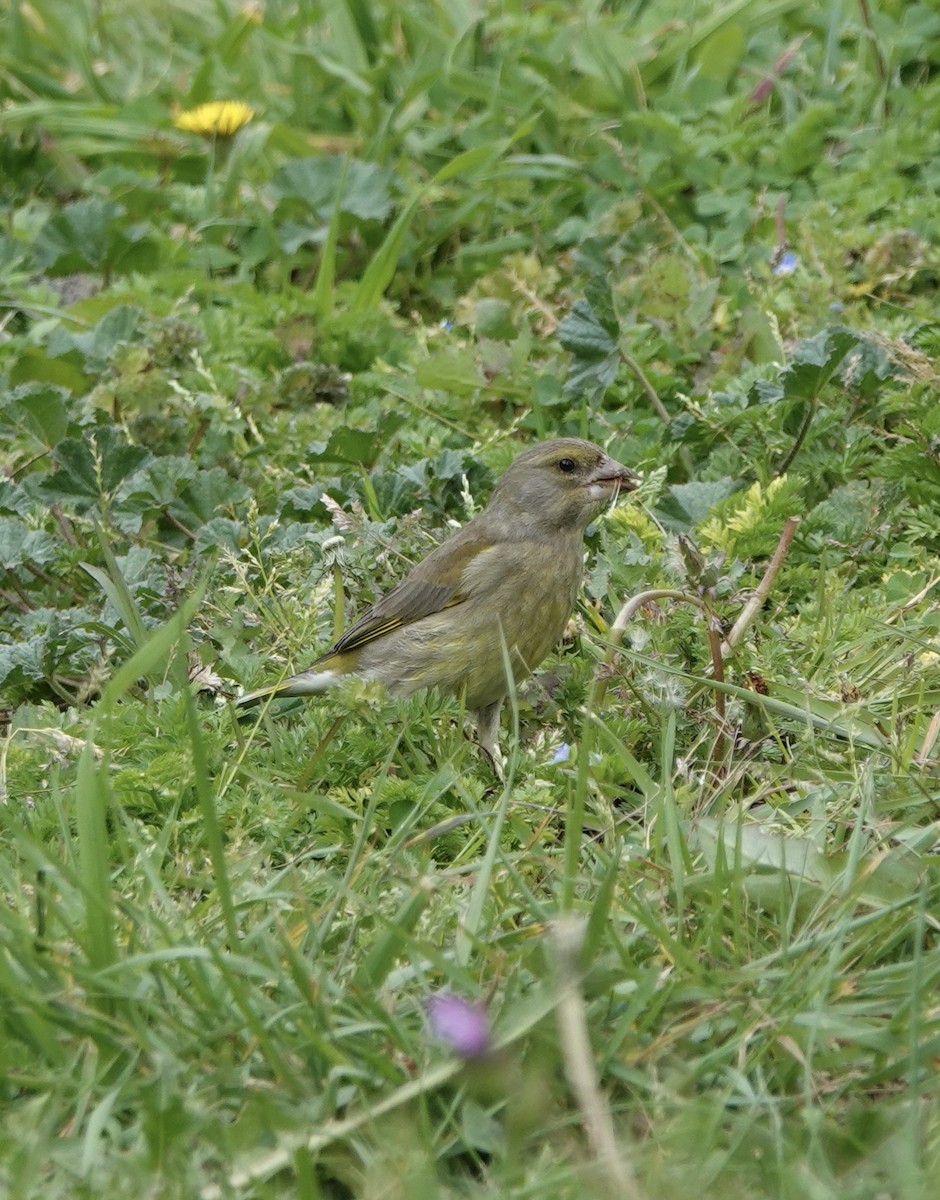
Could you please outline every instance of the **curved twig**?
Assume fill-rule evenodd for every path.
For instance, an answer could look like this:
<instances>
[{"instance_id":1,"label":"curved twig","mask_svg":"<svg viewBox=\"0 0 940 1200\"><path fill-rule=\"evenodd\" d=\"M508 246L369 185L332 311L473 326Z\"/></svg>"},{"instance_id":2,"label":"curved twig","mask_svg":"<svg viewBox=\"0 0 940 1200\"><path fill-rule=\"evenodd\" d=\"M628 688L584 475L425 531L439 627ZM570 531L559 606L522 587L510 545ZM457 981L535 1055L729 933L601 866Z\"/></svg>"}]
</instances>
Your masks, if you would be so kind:
<instances>
[{"instance_id":1,"label":"curved twig","mask_svg":"<svg viewBox=\"0 0 940 1200\"><path fill-rule=\"evenodd\" d=\"M797 516L790 516L785 523L773 555L761 580L750 599L745 605L721 646L721 656L727 658L748 627L763 604L781 567L801 518Z\"/></svg>"}]
</instances>

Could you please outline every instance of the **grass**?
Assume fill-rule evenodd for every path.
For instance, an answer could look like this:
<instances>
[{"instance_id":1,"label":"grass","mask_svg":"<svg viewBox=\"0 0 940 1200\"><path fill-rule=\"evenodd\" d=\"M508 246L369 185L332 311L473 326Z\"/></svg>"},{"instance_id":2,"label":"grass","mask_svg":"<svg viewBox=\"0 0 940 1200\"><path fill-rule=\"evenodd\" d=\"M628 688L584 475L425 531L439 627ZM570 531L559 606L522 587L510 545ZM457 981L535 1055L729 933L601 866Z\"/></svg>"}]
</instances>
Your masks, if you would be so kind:
<instances>
[{"instance_id":1,"label":"grass","mask_svg":"<svg viewBox=\"0 0 940 1200\"><path fill-rule=\"evenodd\" d=\"M929 1200L940 1182L937 865L938 406L935 13L927 3L789 3L443 6L366 4L121 8L38 1L10 8L0 76L0 465L0 887L0 1192L12 1200L101 1195L172 1198L737 1197ZM590 530L584 596L568 636L504 716L507 782L498 784L465 734L460 704L431 695L396 702L365 685L240 726L226 697L305 665L358 610L483 503L493 480L524 444L557 434L591 435L641 472L642 486ZM432 1032L425 1006L443 992L486 1013L493 1049L464 1060ZM230 97L257 111L235 137L209 142L174 128L178 111ZM753 605L784 528L792 535Z\"/></svg>"}]
</instances>

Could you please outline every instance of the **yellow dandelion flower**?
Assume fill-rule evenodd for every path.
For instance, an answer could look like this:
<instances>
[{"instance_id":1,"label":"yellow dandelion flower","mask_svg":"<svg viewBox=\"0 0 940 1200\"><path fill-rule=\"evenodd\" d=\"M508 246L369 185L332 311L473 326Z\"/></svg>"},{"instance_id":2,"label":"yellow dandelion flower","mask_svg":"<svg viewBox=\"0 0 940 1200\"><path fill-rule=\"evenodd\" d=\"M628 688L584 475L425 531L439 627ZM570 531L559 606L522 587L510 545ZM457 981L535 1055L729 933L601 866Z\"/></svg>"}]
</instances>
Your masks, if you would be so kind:
<instances>
[{"instance_id":1,"label":"yellow dandelion flower","mask_svg":"<svg viewBox=\"0 0 940 1200\"><path fill-rule=\"evenodd\" d=\"M235 101L215 101L202 104L194 108L180 113L174 121L176 128L210 138L215 137L230 138L255 116L255 111L244 103Z\"/></svg>"}]
</instances>

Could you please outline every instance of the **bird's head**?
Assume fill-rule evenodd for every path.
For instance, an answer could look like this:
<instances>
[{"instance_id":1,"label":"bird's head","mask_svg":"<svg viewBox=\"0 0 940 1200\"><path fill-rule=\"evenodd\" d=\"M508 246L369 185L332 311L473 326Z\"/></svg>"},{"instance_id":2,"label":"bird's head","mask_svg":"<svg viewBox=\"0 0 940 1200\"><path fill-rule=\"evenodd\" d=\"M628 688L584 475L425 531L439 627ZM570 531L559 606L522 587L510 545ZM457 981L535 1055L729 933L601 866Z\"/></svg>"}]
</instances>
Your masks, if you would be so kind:
<instances>
[{"instance_id":1,"label":"bird's head","mask_svg":"<svg viewBox=\"0 0 940 1200\"><path fill-rule=\"evenodd\" d=\"M526 451L516 458L495 486L487 509L523 517L526 524L549 529L584 528L598 511L620 491L634 490L637 480L633 472L609 456L600 446L581 439L563 438L542 443Z\"/></svg>"}]
</instances>

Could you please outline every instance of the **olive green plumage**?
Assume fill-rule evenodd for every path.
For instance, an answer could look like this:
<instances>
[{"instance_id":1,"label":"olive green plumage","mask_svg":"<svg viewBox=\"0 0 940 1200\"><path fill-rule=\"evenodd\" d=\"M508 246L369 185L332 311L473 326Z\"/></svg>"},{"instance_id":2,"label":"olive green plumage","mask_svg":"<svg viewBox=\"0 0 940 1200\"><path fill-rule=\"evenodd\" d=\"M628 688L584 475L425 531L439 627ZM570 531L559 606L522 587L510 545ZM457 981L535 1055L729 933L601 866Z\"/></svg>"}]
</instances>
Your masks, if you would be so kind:
<instances>
[{"instance_id":1,"label":"olive green plumage","mask_svg":"<svg viewBox=\"0 0 940 1200\"><path fill-rule=\"evenodd\" d=\"M375 603L308 669L275 685L244 695L237 704L250 705L268 697L320 693L345 675L356 674L382 682L393 694L406 695L427 686L462 696L476 718L480 745L498 763L497 733L500 704L513 686L532 673L561 637L576 601L583 565L583 531L590 520L617 491L635 487L634 475L592 442L565 437L541 444L519 455L496 484L485 510L421 561L398 585Z\"/></svg>"}]
</instances>

